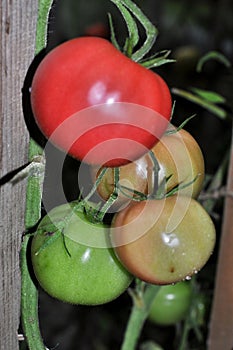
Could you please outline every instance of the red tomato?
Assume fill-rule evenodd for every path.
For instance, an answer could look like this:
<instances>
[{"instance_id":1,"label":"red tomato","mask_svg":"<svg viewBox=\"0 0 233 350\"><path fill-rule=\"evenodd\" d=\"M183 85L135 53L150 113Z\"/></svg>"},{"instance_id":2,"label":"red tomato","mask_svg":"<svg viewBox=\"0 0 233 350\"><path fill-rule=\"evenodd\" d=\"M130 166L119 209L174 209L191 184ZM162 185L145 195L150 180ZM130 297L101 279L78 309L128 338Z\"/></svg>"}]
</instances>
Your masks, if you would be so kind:
<instances>
[{"instance_id":1,"label":"red tomato","mask_svg":"<svg viewBox=\"0 0 233 350\"><path fill-rule=\"evenodd\" d=\"M137 64L117 50L113 45L103 38L91 37L80 37L66 42L53 49L41 62L36 72L32 83L31 94L31 103L36 122L46 137L58 147L64 150L77 159L93 164L112 166L120 166L138 158L152 148L166 129L171 112L171 97L168 87L162 78L158 75Z\"/></svg>"}]
</instances>

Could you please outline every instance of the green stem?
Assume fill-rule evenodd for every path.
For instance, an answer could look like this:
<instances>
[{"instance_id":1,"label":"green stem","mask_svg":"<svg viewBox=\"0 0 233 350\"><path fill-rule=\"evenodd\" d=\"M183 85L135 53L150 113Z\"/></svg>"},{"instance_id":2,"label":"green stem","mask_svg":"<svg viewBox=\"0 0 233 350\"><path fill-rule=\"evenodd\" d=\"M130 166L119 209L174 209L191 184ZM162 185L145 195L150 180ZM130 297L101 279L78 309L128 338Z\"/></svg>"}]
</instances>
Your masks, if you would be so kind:
<instances>
[{"instance_id":1,"label":"green stem","mask_svg":"<svg viewBox=\"0 0 233 350\"><path fill-rule=\"evenodd\" d=\"M117 199L118 197L118 185L120 173L120 171L119 167L115 167L117 168L114 168L114 189L109 198L106 202L102 207L96 216L96 219L101 222L103 221L105 215Z\"/></svg>"},{"instance_id":2,"label":"green stem","mask_svg":"<svg viewBox=\"0 0 233 350\"><path fill-rule=\"evenodd\" d=\"M100 173L97 178L91 190L83 200L87 202L95 193L104 176L108 169L107 167L103 167L105 168L101 169Z\"/></svg>"},{"instance_id":3,"label":"green stem","mask_svg":"<svg viewBox=\"0 0 233 350\"><path fill-rule=\"evenodd\" d=\"M158 162L153 152L154 151L149 151L149 155L153 163L153 170L152 168L153 177L152 190L150 195L151 197L156 196L157 192L159 188L159 175L160 167Z\"/></svg>"},{"instance_id":4,"label":"green stem","mask_svg":"<svg viewBox=\"0 0 233 350\"><path fill-rule=\"evenodd\" d=\"M27 343L30 350L44 350L45 348L42 341L40 331L38 317L38 294L37 289L31 278L28 266L27 255L29 245L30 235L26 234L23 241L20 254L21 260L21 310L22 326ZM41 186L43 178L43 175L29 177L27 187L25 222L26 231L34 226L38 221L40 217L41 207L40 209L41 197ZM36 148L34 144L32 144L32 148Z\"/></svg>"},{"instance_id":5,"label":"green stem","mask_svg":"<svg viewBox=\"0 0 233 350\"><path fill-rule=\"evenodd\" d=\"M183 329L181 339L178 350L183 350L187 349L187 341L189 332L191 329L190 325L190 321L189 318L186 318Z\"/></svg>"},{"instance_id":6,"label":"green stem","mask_svg":"<svg viewBox=\"0 0 233 350\"><path fill-rule=\"evenodd\" d=\"M35 53L37 54L43 49L44 49L47 43L47 28L50 10L52 6L53 0L39 0L38 9L37 27L36 30L36 48Z\"/></svg>"},{"instance_id":7,"label":"green stem","mask_svg":"<svg viewBox=\"0 0 233 350\"><path fill-rule=\"evenodd\" d=\"M160 287L155 285L147 285L144 292L140 296L140 293L136 293L132 292L133 301L133 305L130 316L128 322L121 350L135 350L144 324L148 316L151 306L156 295Z\"/></svg>"},{"instance_id":8,"label":"green stem","mask_svg":"<svg viewBox=\"0 0 233 350\"><path fill-rule=\"evenodd\" d=\"M141 10L133 1L129 0L111 0L115 5L119 7L119 3L120 4L126 7L135 17L141 24L144 28L146 32L146 39L142 46L136 51L132 54L131 58L136 62L140 61L146 54L150 51L154 44L158 33L157 29L149 20L144 14Z\"/></svg>"},{"instance_id":9,"label":"green stem","mask_svg":"<svg viewBox=\"0 0 233 350\"><path fill-rule=\"evenodd\" d=\"M41 337L38 319L37 315L38 315L37 290L30 277L27 262L27 254L28 244L30 237L28 234L24 239L21 250L21 277L22 281L21 286L21 319L25 337L30 350L44 350L45 348L43 341Z\"/></svg>"},{"instance_id":10,"label":"green stem","mask_svg":"<svg viewBox=\"0 0 233 350\"><path fill-rule=\"evenodd\" d=\"M27 343L30 350L46 350L41 337L38 316L38 291L31 278L27 261L27 254L29 247L30 236L27 234L23 240L20 254L21 258L21 312L22 326ZM32 174L28 179L26 199L25 220L25 226L27 232L34 227L40 218L41 212L42 182L43 183L44 174ZM40 0L38 7L38 16L36 38L36 48L35 52L36 54L42 50L46 46L47 24L49 14L52 4L52 0ZM35 141L31 139L29 145L29 161L32 161L34 157L43 155L43 151L39 145Z\"/></svg>"}]
</instances>

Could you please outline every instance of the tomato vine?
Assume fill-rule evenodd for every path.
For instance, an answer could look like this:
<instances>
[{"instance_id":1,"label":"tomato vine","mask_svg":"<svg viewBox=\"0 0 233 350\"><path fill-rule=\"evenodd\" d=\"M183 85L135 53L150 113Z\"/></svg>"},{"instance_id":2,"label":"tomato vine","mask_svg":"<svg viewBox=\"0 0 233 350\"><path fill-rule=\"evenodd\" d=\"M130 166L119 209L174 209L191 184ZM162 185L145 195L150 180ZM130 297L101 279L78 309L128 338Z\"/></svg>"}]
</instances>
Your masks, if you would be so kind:
<instances>
[{"instance_id":1,"label":"tomato vine","mask_svg":"<svg viewBox=\"0 0 233 350\"><path fill-rule=\"evenodd\" d=\"M21 312L22 326L29 349L38 350L45 350L46 348L43 343L40 331L38 316L38 293L37 288L31 278L27 259L30 237L29 233L38 222L41 215L41 207L42 189L44 174L42 173L36 173L28 176L26 199L25 222L25 226L26 234L24 235L20 254L21 258ZM40 0L38 6L38 18L36 32L36 43L35 54L37 54L46 46L47 40L47 24L50 11L52 4L52 0ZM29 148L29 162L32 162L34 158L39 156L43 162L43 149L32 139L30 139Z\"/></svg>"}]
</instances>

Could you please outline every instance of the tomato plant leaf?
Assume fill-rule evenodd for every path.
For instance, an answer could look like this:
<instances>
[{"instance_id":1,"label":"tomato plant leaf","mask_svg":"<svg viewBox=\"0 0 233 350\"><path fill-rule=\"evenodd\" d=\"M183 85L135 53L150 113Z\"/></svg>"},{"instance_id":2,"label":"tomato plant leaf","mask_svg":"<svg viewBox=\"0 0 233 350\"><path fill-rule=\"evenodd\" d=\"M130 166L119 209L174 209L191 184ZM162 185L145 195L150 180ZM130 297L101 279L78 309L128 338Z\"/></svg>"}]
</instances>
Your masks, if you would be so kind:
<instances>
[{"instance_id":1,"label":"tomato plant leaf","mask_svg":"<svg viewBox=\"0 0 233 350\"><path fill-rule=\"evenodd\" d=\"M225 103L226 101L226 99L222 96L219 94L215 92L201 89L192 87L191 90L199 96L201 97L207 101L214 103Z\"/></svg>"},{"instance_id":2,"label":"tomato plant leaf","mask_svg":"<svg viewBox=\"0 0 233 350\"><path fill-rule=\"evenodd\" d=\"M231 66L231 63L224 55L219 52L215 51L211 51L206 54L198 61L196 70L198 71L196 72L201 72L202 69L204 64L208 61L212 59L216 60L222 63L228 68L232 67Z\"/></svg>"},{"instance_id":3,"label":"tomato plant leaf","mask_svg":"<svg viewBox=\"0 0 233 350\"><path fill-rule=\"evenodd\" d=\"M227 119L228 115L226 111L215 104L197 95L187 91L180 89L176 88L172 88L172 93L173 93L190 101L204 108L215 115L221 119Z\"/></svg>"}]
</instances>

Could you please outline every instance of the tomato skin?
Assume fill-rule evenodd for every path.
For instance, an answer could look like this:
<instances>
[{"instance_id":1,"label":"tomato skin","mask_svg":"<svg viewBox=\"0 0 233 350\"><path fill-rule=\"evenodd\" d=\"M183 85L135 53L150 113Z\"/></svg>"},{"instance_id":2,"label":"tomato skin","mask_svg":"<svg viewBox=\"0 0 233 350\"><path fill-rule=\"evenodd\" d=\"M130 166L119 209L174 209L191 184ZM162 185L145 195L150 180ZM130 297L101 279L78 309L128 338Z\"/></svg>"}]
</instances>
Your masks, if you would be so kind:
<instances>
[{"instance_id":1,"label":"tomato skin","mask_svg":"<svg viewBox=\"0 0 233 350\"><path fill-rule=\"evenodd\" d=\"M154 284L164 285L178 282L188 278L199 271L206 263L212 253L215 243L215 227L210 217L201 205L194 199L188 197L176 195L158 200L151 200L143 201L131 204L123 210L119 212L114 216L111 228L111 238L116 254L123 265L135 276L146 282Z\"/></svg>"},{"instance_id":2,"label":"tomato skin","mask_svg":"<svg viewBox=\"0 0 233 350\"><path fill-rule=\"evenodd\" d=\"M80 37L66 42L60 45L47 54L40 64L33 79L31 91L31 102L34 115L37 123L46 137L49 138L53 135L52 141L59 147L67 151L73 156L82 160L86 157L85 161L95 164L102 164L106 163L107 156L103 157L103 149L107 152L106 147L93 153L88 154L96 145L112 139L118 139L118 148L123 138L138 142L149 149L155 144L166 128L171 112L171 96L167 85L159 75L148 70L126 57L105 39L94 37ZM104 113L96 107L105 104L118 106L119 102L134 104L155 112L152 117L145 118L138 116L137 125L127 125L128 119L127 110L122 117L122 113ZM128 162L127 157L139 158L142 154L142 148L135 153L127 153L127 147L122 147L122 153L116 153L113 160L111 154L117 145L109 143L108 166L118 166ZM71 125L63 125L63 130L57 135L53 134L60 124L74 115L80 120L76 122L72 120ZM102 113L100 123L95 125L97 113ZM70 136L74 131L76 129L75 141L73 145ZM78 114L81 110L88 109L86 113ZM154 118L159 113L163 118ZM125 160L122 159L123 149L125 153ZM147 123L147 131L145 127Z\"/></svg>"},{"instance_id":3,"label":"tomato skin","mask_svg":"<svg viewBox=\"0 0 233 350\"><path fill-rule=\"evenodd\" d=\"M182 282L184 281L171 285L161 286L152 304L148 319L158 325L166 326L173 325L183 320L186 316L190 308L192 297L192 288L190 282Z\"/></svg>"},{"instance_id":4,"label":"tomato skin","mask_svg":"<svg viewBox=\"0 0 233 350\"><path fill-rule=\"evenodd\" d=\"M159 178L160 183L163 178L171 176L166 185L166 192L169 192L173 188L179 184L183 185L188 183L192 183L188 186L179 190L179 194L190 196L196 199L201 192L204 180L205 170L204 158L201 149L196 141L188 131L182 129L172 134L163 135L160 142L158 142L152 149L160 167Z\"/></svg>"},{"instance_id":5,"label":"tomato skin","mask_svg":"<svg viewBox=\"0 0 233 350\"><path fill-rule=\"evenodd\" d=\"M123 267L119 262L114 253L113 249L91 247L80 243L76 236L80 233L84 235L88 234L86 225L87 221L84 215L80 212L73 216L65 227L64 232L64 237L60 236L54 239L51 244L40 250L48 236L52 234L51 232L46 232L45 225L59 220L63 218L72 211L68 203L55 208L47 215L42 220L32 241L31 253L33 268L36 276L42 288L50 295L67 303L89 305L97 305L109 302L117 297L125 291L131 282L133 277ZM107 229L103 224L94 224L90 223L90 229L99 230L98 235L104 236Z\"/></svg>"}]
</instances>

